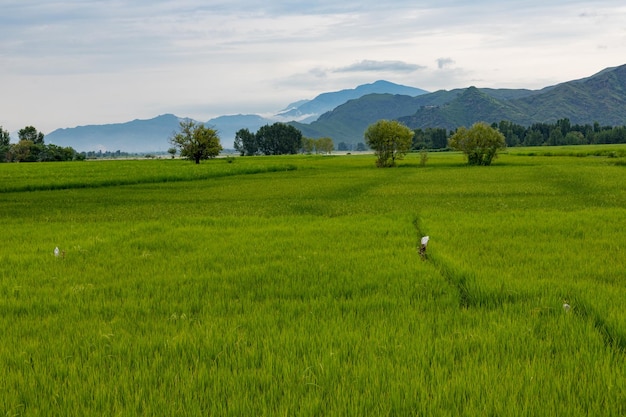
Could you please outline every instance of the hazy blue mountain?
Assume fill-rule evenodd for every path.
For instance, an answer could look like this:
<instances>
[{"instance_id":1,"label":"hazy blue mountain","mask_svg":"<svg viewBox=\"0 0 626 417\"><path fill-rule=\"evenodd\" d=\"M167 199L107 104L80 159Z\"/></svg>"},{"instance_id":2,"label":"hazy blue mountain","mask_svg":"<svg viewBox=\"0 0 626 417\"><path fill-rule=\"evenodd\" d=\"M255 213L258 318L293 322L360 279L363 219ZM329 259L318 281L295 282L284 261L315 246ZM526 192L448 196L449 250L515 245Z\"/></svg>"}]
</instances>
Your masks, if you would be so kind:
<instances>
[{"instance_id":1,"label":"hazy blue mountain","mask_svg":"<svg viewBox=\"0 0 626 417\"><path fill-rule=\"evenodd\" d=\"M314 99L294 103L277 118L266 118L256 115L236 115L222 116L209 120L204 124L217 128L225 148L232 148L235 132L244 127L255 133L262 125L317 112L325 108L332 108L310 123L292 122L307 138L331 137L335 143L344 142L355 144L363 141L363 133L370 124L384 118L400 120L411 128L444 127L449 129L470 125L477 121L494 122L506 120L527 126L538 121L552 123L561 118L569 118L572 124L626 125L626 65L609 68L589 77L571 81L537 90L516 89L484 89L473 87L428 93L423 90L382 81L332 93L321 94ZM147 120L135 120L126 123L83 126L56 130L46 135L45 142L64 146L70 146L79 151L103 150L133 152L151 152L166 151L170 146L168 139L178 129L180 118L170 113ZM386 88L385 94L367 92ZM350 99L353 94L359 97Z\"/></svg>"},{"instance_id":2,"label":"hazy blue mountain","mask_svg":"<svg viewBox=\"0 0 626 417\"><path fill-rule=\"evenodd\" d=\"M326 137L332 138L336 144L342 141L346 141L351 143L362 142L363 131L373 122L382 119L393 119L414 113L419 106L415 101L415 97L404 95L380 94L370 94L357 99L351 100L335 109L320 116L319 119L309 124L294 122L288 123L299 129L304 136L313 138Z\"/></svg>"},{"instance_id":3,"label":"hazy blue mountain","mask_svg":"<svg viewBox=\"0 0 626 417\"><path fill-rule=\"evenodd\" d=\"M144 120L137 119L129 122L112 124L77 126L79 127L58 129L45 136L45 142L61 146L70 146L80 152L101 150L113 152L119 150L126 152L152 152L165 151L170 147L168 139L179 127L179 123L182 119L172 114L164 114L152 119Z\"/></svg>"},{"instance_id":4,"label":"hazy blue mountain","mask_svg":"<svg viewBox=\"0 0 626 417\"><path fill-rule=\"evenodd\" d=\"M382 80L373 83L361 85L353 89L346 89L334 92L323 93L317 96L312 100L305 100L291 104L287 109L277 114L277 116L288 120L294 120L304 123L309 123L318 119L319 116L350 100L356 99L372 93L417 96L428 92L418 88L401 85Z\"/></svg>"},{"instance_id":5,"label":"hazy blue mountain","mask_svg":"<svg viewBox=\"0 0 626 417\"><path fill-rule=\"evenodd\" d=\"M241 114L237 115L227 115L214 118L206 122L205 125L214 127L218 131L221 141L223 147L232 149L236 132L245 127L253 133L254 133L262 126L269 124L273 124L275 121L252 114L244 115Z\"/></svg>"},{"instance_id":6,"label":"hazy blue mountain","mask_svg":"<svg viewBox=\"0 0 626 417\"><path fill-rule=\"evenodd\" d=\"M308 99L304 99L293 103L288 104L285 108L279 111L279 114L284 113L297 108L300 106L305 104L306 103L312 101Z\"/></svg>"},{"instance_id":7,"label":"hazy blue mountain","mask_svg":"<svg viewBox=\"0 0 626 417\"><path fill-rule=\"evenodd\" d=\"M134 120L130 122L113 124L80 126L79 127L58 129L45 136L46 143L53 143L60 146L70 146L79 151L95 151L100 150L132 152L164 152L171 147L168 141L169 137L178 130L180 118L170 113L146 120ZM329 110L350 99L372 92L389 92L415 95L424 93L424 90L399 85L385 81L378 81L372 84L361 85L354 89L322 94L312 100L302 100L290 104L287 108L297 112L321 112ZM255 133L261 126L279 121L292 120L290 111L285 111L271 119L252 114L225 115L208 120L205 125L213 127L218 130L223 147L232 150L235 135L238 130L246 128ZM316 113L315 118L320 115Z\"/></svg>"}]
</instances>

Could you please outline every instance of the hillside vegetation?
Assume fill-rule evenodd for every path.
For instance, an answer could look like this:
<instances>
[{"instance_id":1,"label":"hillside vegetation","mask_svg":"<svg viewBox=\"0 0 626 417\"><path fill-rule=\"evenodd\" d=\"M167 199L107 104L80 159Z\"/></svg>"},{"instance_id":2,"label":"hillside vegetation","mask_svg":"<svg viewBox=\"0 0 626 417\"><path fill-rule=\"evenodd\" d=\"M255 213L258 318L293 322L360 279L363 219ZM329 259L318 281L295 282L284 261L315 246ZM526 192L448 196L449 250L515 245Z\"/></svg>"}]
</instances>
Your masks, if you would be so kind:
<instances>
[{"instance_id":1,"label":"hillside vegetation","mask_svg":"<svg viewBox=\"0 0 626 417\"><path fill-rule=\"evenodd\" d=\"M362 135L368 125L380 119L397 119L413 129L442 128L451 130L463 126L469 127L476 122L499 123L503 120L526 126L536 123L554 123L560 119L569 119L572 124L595 124L614 126L626 126L626 65L607 69L588 78L568 82L538 90L487 89L472 87L447 91L439 91L414 97L391 95L384 97L369 95L348 102L321 117L310 125L294 124L307 136L330 136L337 142L343 141L356 143L362 139Z\"/></svg>"},{"instance_id":2,"label":"hillside vegetation","mask_svg":"<svg viewBox=\"0 0 626 417\"><path fill-rule=\"evenodd\" d=\"M544 148L518 148L500 156L491 167L467 167L460 153L433 153L423 167L419 155L409 155L394 169L376 169L373 156L298 156L237 158L231 164L220 158L196 165L177 160L157 160L24 164L0 164L0 217L4 233L0 245L0 310L2 383L0 413L13 416L169 415L290 416L624 415L626 411L626 314L623 309L626 236L621 226L626 216L625 159L591 155L623 154L625 145L553 149L549 157ZM425 260L417 252L423 235L431 236Z\"/></svg>"}]
</instances>

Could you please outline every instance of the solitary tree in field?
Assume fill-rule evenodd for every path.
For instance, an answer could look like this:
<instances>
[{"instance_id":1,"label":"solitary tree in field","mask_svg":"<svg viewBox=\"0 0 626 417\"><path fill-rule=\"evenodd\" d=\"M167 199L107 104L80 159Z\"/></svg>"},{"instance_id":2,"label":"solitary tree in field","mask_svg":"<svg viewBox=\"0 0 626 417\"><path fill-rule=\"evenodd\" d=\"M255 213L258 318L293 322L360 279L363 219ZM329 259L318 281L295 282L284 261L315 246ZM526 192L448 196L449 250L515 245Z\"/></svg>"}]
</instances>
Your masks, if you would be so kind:
<instances>
[{"instance_id":1,"label":"solitary tree in field","mask_svg":"<svg viewBox=\"0 0 626 417\"><path fill-rule=\"evenodd\" d=\"M479 165L488 166L497 155L498 151L506 148L506 144L504 135L484 122L477 122L469 129L462 127L457 130L450 138L448 143L451 148L461 151L466 155L469 165Z\"/></svg>"},{"instance_id":2,"label":"solitary tree in field","mask_svg":"<svg viewBox=\"0 0 626 417\"><path fill-rule=\"evenodd\" d=\"M397 160L402 159L405 154L410 150L414 133L411 129L397 121L381 120L367 127L364 135L367 145L374 150L377 157L376 163L378 167L391 167L395 166Z\"/></svg>"},{"instance_id":3,"label":"solitary tree in field","mask_svg":"<svg viewBox=\"0 0 626 417\"><path fill-rule=\"evenodd\" d=\"M191 120L180 121L180 132L174 134L170 139L171 144L180 150L180 156L183 158L194 160L197 165L202 160L217 157L222 149L218 134L216 130L197 123Z\"/></svg>"}]
</instances>

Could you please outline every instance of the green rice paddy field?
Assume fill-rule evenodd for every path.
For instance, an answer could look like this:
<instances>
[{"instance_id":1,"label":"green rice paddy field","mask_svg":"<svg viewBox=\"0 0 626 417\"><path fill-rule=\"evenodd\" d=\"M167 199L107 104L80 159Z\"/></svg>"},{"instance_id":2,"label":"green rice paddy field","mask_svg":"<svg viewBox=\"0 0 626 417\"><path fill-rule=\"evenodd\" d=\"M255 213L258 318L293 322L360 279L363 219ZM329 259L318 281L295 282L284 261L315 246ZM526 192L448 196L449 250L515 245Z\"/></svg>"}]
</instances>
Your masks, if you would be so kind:
<instances>
[{"instance_id":1,"label":"green rice paddy field","mask_svg":"<svg viewBox=\"0 0 626 417\"><path fill-rule=\"evenodd\" d=\"M0 165L0 412L2 416L623 416L626 410L626 146L552 149L511 149L490 167L468 167L459 153L430 154L426 166L420 166L420 155L410 155L394 169L377 169L372 155L263 157L209 160L199 165L179 160L113 161ZM417 247L421 236L430 235L427 258L420 258Z\"/></svg>"}]
</instances>

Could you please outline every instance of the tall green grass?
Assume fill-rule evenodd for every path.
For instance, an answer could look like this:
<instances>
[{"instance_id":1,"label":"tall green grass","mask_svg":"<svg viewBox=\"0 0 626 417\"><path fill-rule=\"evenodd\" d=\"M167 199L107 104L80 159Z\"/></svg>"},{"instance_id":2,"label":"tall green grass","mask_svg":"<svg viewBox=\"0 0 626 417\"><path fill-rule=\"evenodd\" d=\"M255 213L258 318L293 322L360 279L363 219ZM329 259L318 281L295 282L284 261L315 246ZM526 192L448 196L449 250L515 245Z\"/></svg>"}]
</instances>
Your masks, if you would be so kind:
<instances>
[{"instance_id":1,"label":"tall green grass","mask_svg":"<svg viewBox=\"0 0 626 417\"><path fill-rule=\"evenodd\" d=\"M418 155L408 157L398 169L376 169L372 156L239 158L231 165L219 159L196 166L182 161L126 161L67 164L1 165L0 218L4 227L0 247L1 411L6 415L300 415L622 415L626 410L625 381L624 249L626 241L620 226L626 216L625 172L612 158L528 157L504 155L488 168L466 167L460 154L436 154L421 168ZM416 247L422 234L431 235L427 259L421 260ZM55 246L66 252L64 257L53 256Z\"/></svg>"}]
</instances>

